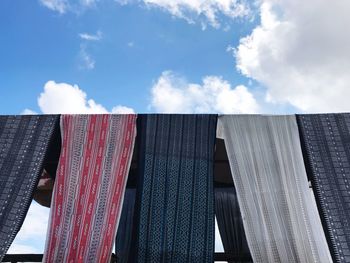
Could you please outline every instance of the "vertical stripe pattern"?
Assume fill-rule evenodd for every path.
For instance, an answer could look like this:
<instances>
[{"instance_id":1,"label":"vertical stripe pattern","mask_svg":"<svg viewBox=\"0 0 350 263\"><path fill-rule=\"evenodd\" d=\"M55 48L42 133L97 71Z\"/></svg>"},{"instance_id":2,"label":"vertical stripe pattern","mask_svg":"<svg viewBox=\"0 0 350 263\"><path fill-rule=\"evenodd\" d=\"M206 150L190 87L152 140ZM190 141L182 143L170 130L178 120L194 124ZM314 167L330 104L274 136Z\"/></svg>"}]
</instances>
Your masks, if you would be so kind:
<instances>
[{"instance_id":1,"label":"vertical stripe pattern","mask_svg":"<svg viewBox=\"0 0 350 263\"><path fill-rule=\"evenodd\" d=\"M40 116L37 115L33 116L0 116L0 261L1 261L19 230L23 222L28 210L41 173L46 153L54 131L58 126L59 116L51 115Z\"/></svg>"},{"instance_id":2,"label":"vertical stripe pattern","mask_svg":"<svg viewBox=\"0 0 350 263\"><path fill-rule=\"evenodd\" d=\"M215 138L217 115L148 115L141 117L140 172L140 179L135 207L136 212L134 223L137 228L136 235L136 246L133 254L135 262L213 262L214 240L214 219L213 166Z\"/></svg>"},{"instance_id":3,"label":"vertical stripe pattern","mask_svg":"<svg viewBox=\"0 0 350 263\"><path fill-rule=\"evenodd\" d=\"M233 178L235 184L247 239L251 254L254 262L331 262L331 259L314 198L311 189L309 188L300 145L297 123L294 116L249 116L223 116L219 118L219 123L225 142Z\"/></svg>"},{"instance_id":4,"label":"vertical stripe pattern","mask_svg":"<svg viewBox=\"0 0 350 263\"><path fill-rule=\"evenodd\" d=\"M298 115L298 121L302 139L306 163L313 184L316 190L316 199L318 203L323 223L325 227L327 237L330 247L334 262L350 262L350 114L330 114Z\"/></svg>"},{"instance_id":5,"label":"vertical stripe pattern","mask_svg":"<svg viewBox=\"0 0 350 263\"><path fill-rule=\"evenodd\" d=\"M128 261L130 250L132 246L132 238L133 222L134 208L136 192L136 189L126 189L124 197L124 201L122 211L118 228L116 240L115 244L117 260L118 263L127 263Z\"/></svg>"},{"instance_id":6,"label":"vertical stripe pattern","mask_svg":"<svg viewBox=\"0 0 350 263\"><path fill-rule=\"evenodd\" d=\"M61 120L62 146L53 195L48 233L44 258L44 262L109 262L112 251L112 247L121 211L121 207L130 165L136 132L135 115L62 115Z\"/></svg>"},{"instance_id":7,"label":"vertical stripe pattern","mask_svg":"<svg viewBox=\"0 0 350 263\"><path fill-rule=\"evenodd\" d=\"M215 207L216 217L221 238L222 242L225 252L237 256L237 258L251 259L251 257L244 230L241 213L238 202L237 197L236 191L234 187L224 187L220 188L215 188Z\"/></svg>"}]
</instances>

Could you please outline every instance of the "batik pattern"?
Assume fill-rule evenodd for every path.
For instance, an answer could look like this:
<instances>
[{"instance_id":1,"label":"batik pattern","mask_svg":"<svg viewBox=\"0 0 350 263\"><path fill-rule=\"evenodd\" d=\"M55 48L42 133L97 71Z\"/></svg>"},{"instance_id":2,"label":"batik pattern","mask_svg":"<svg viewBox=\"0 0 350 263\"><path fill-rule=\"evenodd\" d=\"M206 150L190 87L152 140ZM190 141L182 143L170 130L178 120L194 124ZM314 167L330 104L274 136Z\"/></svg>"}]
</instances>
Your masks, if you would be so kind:
<instances>
[{"instance_id":1,"label":"batik pattern","mask_svg":"<svg viewBox=\"0 0 350 263\"><path fill-rule=\"evenodd\" d=\"M59 116L55 115L34 115L32 116L0 116L0 261L1 261L19 230L24 220L32 200L33 193L36 188L42 169L50 142L55 129L58 127Z\"/></svg>"},{"instance_id":2,"label":"batik pattern","mask_svg":"<svg viewBox=\"0 0 350 263\"><path fill-rule=\"evenodd\" d=\"M321 217L324 227L333 258L334 262L350 262L350 114L330 114L298 115L298 122L301 134L306 164L312 184L316 191L316 199L318 203Z\"/></svg>"},{"instance_id":3,"label":"batik pattern","mask_svg":"<svg viewBox=\"0 0 350 263\"><path fill-rule=\"evenodd\" d=\"M214 242L214 216L213 169L214 149L217 115L148 115L141 116L140 173L140 179L135 207L136 246L133 252L133 261L140 262L213 262Z\"/></svg>"},{"instance_id":4,"label":"batik pattern","mask_svg":"<svg viewBox=\"0 0 350 263\"><path fill-rule=\"evenodd\" d=\"M312 191L309 187L301 150L298 129L295 116L262 116L254 115L238 116L233 115L219 117L219 125L224 138L234 182L242 215L245 232L252 257L254 262L332 262Z\"/></svg>"},{"instance_id":5,"label":"batik pattern","mask_svg":"<svg viewBox=\"0 0 350 263\"><path fill-rule=\"evenodd\" d=\"M126 183L136 134L135 115L62 115L61 120L62 146L55 184L53 200L51 204L51 210L48 234L43 262L109 262L115 237L117 224L119 220Z\"/></svg>"}]
</instances>

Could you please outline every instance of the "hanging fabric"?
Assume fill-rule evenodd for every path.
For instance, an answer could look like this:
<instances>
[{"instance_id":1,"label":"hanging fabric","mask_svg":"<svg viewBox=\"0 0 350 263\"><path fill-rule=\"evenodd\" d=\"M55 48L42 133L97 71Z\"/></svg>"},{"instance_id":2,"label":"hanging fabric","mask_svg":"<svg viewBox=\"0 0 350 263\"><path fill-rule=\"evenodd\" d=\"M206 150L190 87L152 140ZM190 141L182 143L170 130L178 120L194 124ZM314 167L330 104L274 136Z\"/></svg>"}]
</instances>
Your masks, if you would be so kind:
<instances>
[{"instance_id":1,"label":"hanging fabric","mask_svg":"<svg viewBox=\"0 0 350 263\"><path fill-rule=\"evenodd\" d=\"M137 228L135 238L135 249L131 252L132 262L213 262L214 242L214 211L213 170L214 149L217 115L210 115L141 115L140 172L140 180L137 193L135 208L135 218L134 223Z\"/></svg>"},{"instance_id":2,"label":"hanging fabric","mask_svg":"<svg viewBox=\"0 0 350 263\"><path fill-rule=\"evenodd\" d=\"M0 263L22 225L32 200L33 193L38 183L39 178L41 174L47 151L53 137L54 131L58 128L59 122L59 115L36 115L28 116L0 116Z\"/></svg>"},{"instance_id":3,"label":"hanging fabric","mask_svg":"<svg viewBox=\"0 0 350 263\"><path fill-rule=\"evenodd\" d=\"M224 138L234 182L243 219L244 227L251 254L254 262L331 262L329 251L311 189L309 188L301 151L297 124L294 116L268 116L246 115L236 116L232 115L219 117L220 132Z\"/></svg>"},{"instance_id":4,"label":"hanging fabric","mask_svg":"<svg viewBox=\"0 0 350 263\"><path fill-rule=\"evenodd\" d=\"M124 197L124 201L122 211L118 228L115 246L116 251L117 263L127 263L128 261L131 245L132 234L133 226L134 204L135 204L136 189L126 189Z\"/></svg>"},{"instance_id":5,"label":"hanging fabric","mask_svg":"<svg viewBox=\"0 0 350 263\"><path fill-rule=\"evenodd\" d=\"M62 115L61 120L62 148L55 183L51 208L48 233L44 258L44 262L109 262L111 256L113 243L115 239L116 228L119 220L122 204L133 148L136 131L136 115Z\"/></svg>"},{"instance_id":6,"label":"hanging fabric","mask_svg":"<svg viewBox=\"0 0 350 263\"><path fill-rule=\"evenodd\" d=\"M297 116L300 130L307 168L310 178L315 189L316 197L320 211L322 222L326 231L326 235L334 262L350 262L350 114L327 114L301 115Z\"/></svg>"},{"instance_id":7,"label":"hanging fabric","mask_svg":"<svg viewBox=\"0 0 350 263\"><path fill-rule=\"evenodd\" d=\"M225 253L231 254L245 261L250 259L250 253L245 234L241 215L236 192L234 187L221 187L215 189L215 210L218 227L223 245ZM240 262L239 260L234 262Z\"/></svg>"}]
</instances>

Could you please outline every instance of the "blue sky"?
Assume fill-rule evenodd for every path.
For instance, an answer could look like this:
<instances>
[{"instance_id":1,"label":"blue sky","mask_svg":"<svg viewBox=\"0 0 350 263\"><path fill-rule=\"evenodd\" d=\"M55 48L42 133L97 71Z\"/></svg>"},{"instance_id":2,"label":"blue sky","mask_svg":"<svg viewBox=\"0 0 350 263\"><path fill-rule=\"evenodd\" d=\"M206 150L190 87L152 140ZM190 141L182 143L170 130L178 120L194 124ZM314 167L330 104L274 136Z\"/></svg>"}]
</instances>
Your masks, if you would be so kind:
<instances>
[{"instance_id":1,"label":"blue sky","mask_svg":"<svg viewBox=\"0 0 350 263\"><path fill-rule=\"evenodd\" d=\"M63 14L49 9L38 1L23 1L19 2L6 0L0 3L1 30L0 69L0 83L3 94L0 109L0 114L19 114L26 108L40 112L36 99L42 91L45 83L50 80L60 83L76 84L97 102L109 109L118 103L132 108L137 112L149 112L150 90L163 71L169 70L193 83L200 83L203 77L209 75L221 76L233 86L243 84L248 86L248 79L236 71L234 58L227 48L237 46L241 37L249 34L256 22L250 22L248 18L232 19L224 16L221 18L229 28L215 28L209 25L204 31L200 23L189 24L186 20L172 16L158 8L152 8L139 4L121 5L113 1L101 1L88 8L81 5L79 10L68 11ZM81 38L79 34L99 35L99 40L86 40ZM82 53L86 54L94 63L94 67L90 68L86 65Z\"/></svg>"},{"instance_id":2,"label":"blue sky","mask_svg":"<svg viewBox=\"0 0 350 263\"><path fill-rule=\"evenodd\" d=\"M344 31L344 25L350 24L350 1L340 0L333 4L328 1L310 0L250 0L35 0L31 1L1 0L0 5L0 114L57 113L147 112L224 113L267 113L278 114L308 112L330 112L349 111L350 81L350 35ZM25 223L9 252L42 252L49 210L33 203Z\"/></svg>"},{"instance_id":3,"label":"blue sky","mask_svg":"<svg viewBox=\"0 0 350 263\"><path fill-rule=\"evenodd\" d=\"M20 1L6 0L0 2L1 31L0 66L0 81L1 93L0 114L20 114L26 109L31 113L51 113L47 108L38 106L38 99L48 81L54 81L56 87L61 82L70 87L77 85L79 89L87 94L87 99L92 99L110 111L115 105L123 105L131 108L136 112L162 111L150 106L152 99L152 89L162 75L170 76L173 86L181 82L184 86L194 83L201 83L204 76L220 77L234 87L243 84L248 86L249 79L236 72L234 59L230 48L239 44L240 37L248 34L256 24L255 20L249 21L253 17L233 19L224 15L220 18L220 27L211 25L204 17L192 23L185 19L171 15L166 11L140 4L122 5L113 1L101 1L90 6L76 2L72 8L63 12L52 10L39 1ZM26 220L9 253L33 252L42 253L49 210L33 202ZM48 102L55 104L54 113L59 113L62 106L62 100L57 93L53 93ZM222 252L222 245L218 241L217 249ZM68 111L72 111L75 105L68 105ZM98 113L100 108L94 108Z\"/></svg>"},{"instance_id":4,"label":"blue sky","mask_svg":"<svg viewBox=\"0 0 350 263\"><path fill-rule=\"evenodd\" d=\"M345 98L350 94L348 86L350 79L347 69L350 65L350 37L342 31L343 26L350 22L346 12L349 3L344 0L330 6L323 1L312 1L234 0L41 0L32 1L3 0L0 4L0 58L0 85L2 93L0 107L0 114L38 113L147 112L187 112L244 113L271 113L276 114L306 112L327 112L350 111L350 105Z\"/></svg>"}]
</instances>

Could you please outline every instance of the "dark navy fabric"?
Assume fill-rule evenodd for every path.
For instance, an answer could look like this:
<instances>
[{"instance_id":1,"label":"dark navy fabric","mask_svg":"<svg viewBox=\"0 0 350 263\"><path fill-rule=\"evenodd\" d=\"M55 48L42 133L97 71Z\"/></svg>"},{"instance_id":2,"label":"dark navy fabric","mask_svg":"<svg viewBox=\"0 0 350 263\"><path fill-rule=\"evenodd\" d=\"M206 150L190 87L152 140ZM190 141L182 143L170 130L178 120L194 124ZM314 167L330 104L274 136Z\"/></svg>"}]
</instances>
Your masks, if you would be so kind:
<instances>
[{"instance_id":1,"label":"dark navy fabric","mask_svg":"<svg viewBox=\"0 0 350 263\"><path fill-rule=\"evenodd\" d=\"M140 137L140 174L135 207L135 217L134 224L137 228L135 235L135 248L132 252L134 262L213 262L214 244L214 205L213 172L214 152L216 132L217 115L138 115L141 124L138 133Z\"/></svg>"},{"instance_id":2,"label":"dark navy fabric","mask_svg":"<svg viewBox=\"0 0 350 263\"><path fill-rule=\"evenodd\" d=\"M234 187L224 187L220 188L215 188L215 212L219 230L225 253L234 254L237 258L246 259L251 259L251 257L248 245L245 234L241 215L236 192Z\"/></svg>"},{"instance_id":3,"label":"dark navy fabric","mask_svg":"<svg viewBox=\"0 0 350 263\"><path fill-rule=\"evenodd\" d=\"M314 189L319 210L329 246L334 262L350 262L350 114L329 114L299 115L297 116L306 167Z\"/></svg>"},{"instance_id":4,"label":"dark navy fabric","mask_svg":"<svg viewBox=\"0 0 350 263\"><path fill-rule=\"evenodd\" d=\"M133 223L134 207L135 201L136 189L126 189L124 196L122 212L118 227L115 247L116 251L117 263L127 263L130 251L131 245L132 233L133 227Z\"/></svg>"},{"instance_id":5,"label":"dark navy fabric","mask_svg":"<svg viewBox=\"0 0 350 263\"><path fill-rule=\"evenodd\" d=\"M59 115L35 115L33 116L0 116L0 262L4 256L20 228L26 215L32 199L33 193L37 185L40 176L52 135L59 126Z\"/></svg>"}]
</instances>

